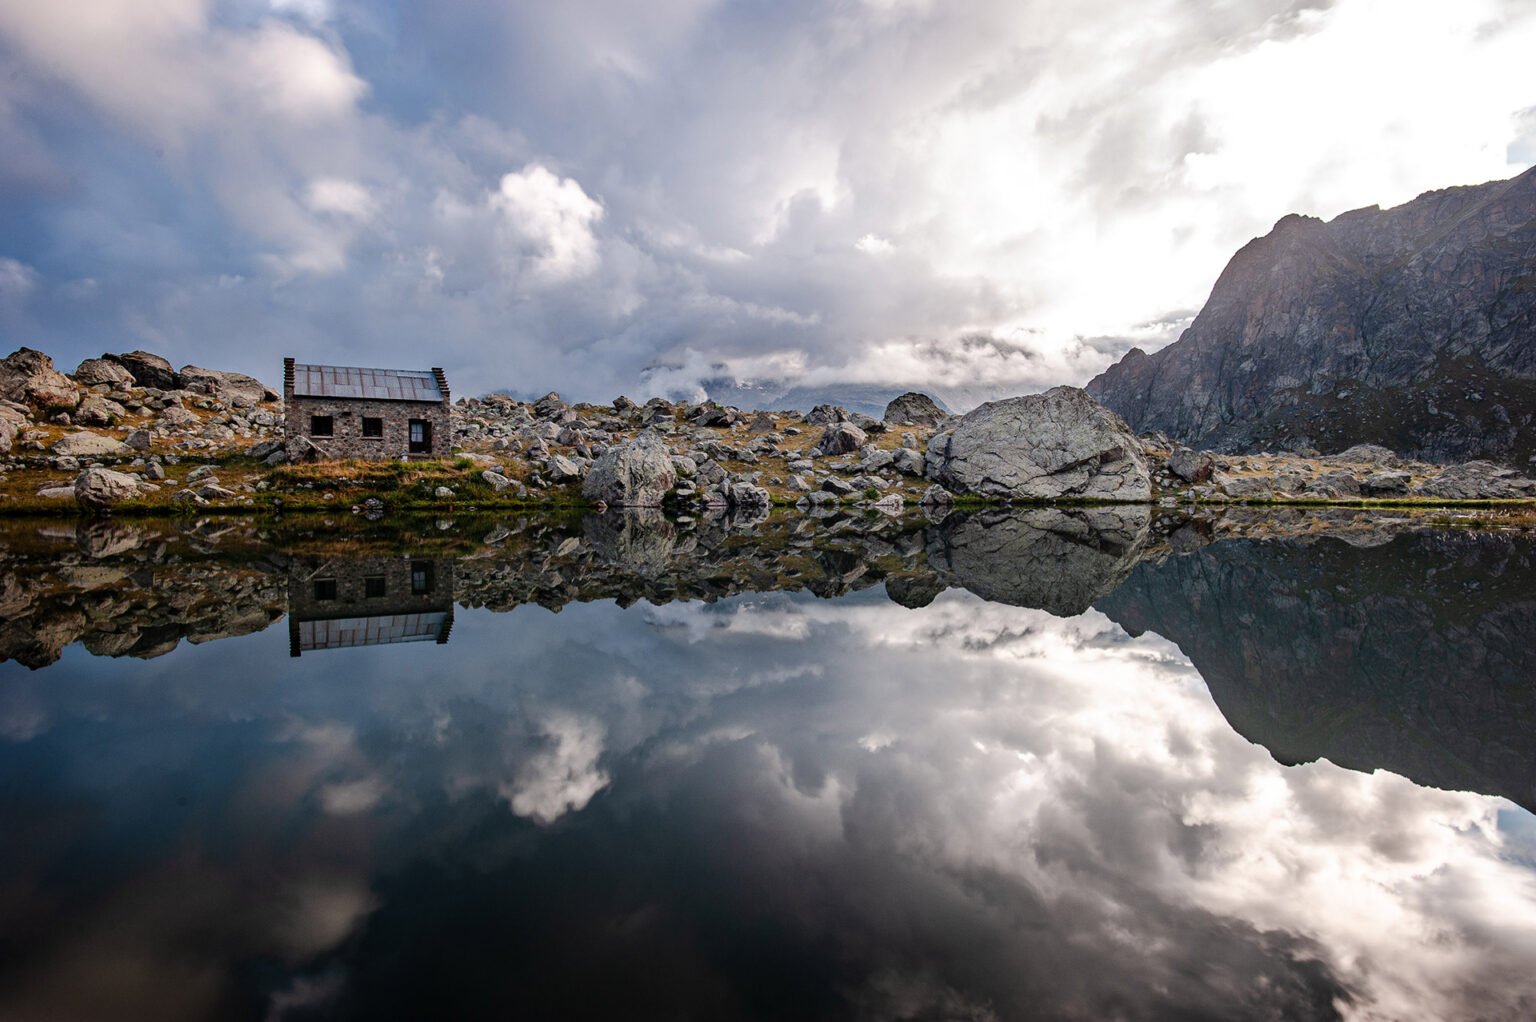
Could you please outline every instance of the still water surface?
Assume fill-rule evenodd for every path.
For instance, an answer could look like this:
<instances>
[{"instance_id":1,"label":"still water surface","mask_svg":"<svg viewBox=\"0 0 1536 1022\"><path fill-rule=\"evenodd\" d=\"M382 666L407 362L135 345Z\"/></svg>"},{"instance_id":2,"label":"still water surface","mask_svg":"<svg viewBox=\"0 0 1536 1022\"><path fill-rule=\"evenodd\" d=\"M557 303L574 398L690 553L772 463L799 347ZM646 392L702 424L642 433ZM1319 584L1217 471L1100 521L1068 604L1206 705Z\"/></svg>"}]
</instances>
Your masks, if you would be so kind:
<instances>
[{"instance_id":1,"label":"still water surface","mask_svg":"<svg viewBox=\"0 0 1536 1022\"><path fill-rule=\"evenodd\" d=\"M511 530L488 546L263 539L259 550L214 536L5 531L0 732L0 1019L747 1018L759 1019L1524 1018L1536 1010L1536 778L1532 765L1533 542L1514 536L1409 532L1387 536L1196 542L1176 531L1034 520L891 532L650 537L599 524Z\"/></svg>"}]
</instances>

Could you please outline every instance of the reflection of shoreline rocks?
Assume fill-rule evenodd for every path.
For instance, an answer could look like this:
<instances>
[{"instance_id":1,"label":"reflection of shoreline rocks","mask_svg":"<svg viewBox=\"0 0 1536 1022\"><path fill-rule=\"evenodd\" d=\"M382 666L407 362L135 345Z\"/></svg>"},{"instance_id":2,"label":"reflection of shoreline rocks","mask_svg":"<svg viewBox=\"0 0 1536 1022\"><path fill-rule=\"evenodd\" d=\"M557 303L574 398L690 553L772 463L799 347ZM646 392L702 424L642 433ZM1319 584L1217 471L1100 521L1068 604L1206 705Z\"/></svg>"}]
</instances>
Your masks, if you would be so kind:
<instances>
[{"instance_id":1,"label":"reflection of shoreline rocks","mask_svg":"<svg viewBox=\"0 0 1536 1022\"><path fill-rule=\"evenodd\" d=\"M1499 794L1536 809L1536 691L1530 686L1530 651L1536 644L1536 547L1527 539L1501 534L1424 532L1356 546L1324 537L1313 541L1216 543L1192 555L1141 564L1120 587L1094 604L1134 636L1150 629L1177 643L1207 682L1218 705L1235 729L1288 764L1321 758L1357 770L1385 769L1435 787Z\"/></svg>"},{"instance_id":2,"label":"reflection of shoreline rocks","mask_svg":"<svg viewBox=\"0 0 1536 1022\"><path fill-rule=\"evenodd\" d=\"M302 626L294 579L312 587L316 564L349 581L356 606L341 617L367 617L367 576L388 576L377 564L431 562L437 604L396 610L443 614L431 638L446 634L455 605L505 611L533 603L556 611L572 602L710 601L742 593L801 590L829 598L884 584L891 600L915 608L958 586L991 601L1074 616L1092 604L1134 634L1152 629L1182 645L1236 729L1287 762L1323 757L1356 769L1387 768L1422 783L1502 794L1536 806L1536 775L1526 754L1536 727L1536 702L1522 668L1536 637L1532 542L1514 534L1412 530L1410 520L1348 511L1234 509L1212 518L1152 517L1151 508L1129 506L960 513L927 528L884 516L729 518L677 523L645 510L561 520L534 517L486 523L424 523L421 534L383 545L328 533L274 536L250 522L4 523L0 537L0 656L34 668L51 664L75 641L94 655L155 657L186 639L195 643L263 631L290 610ZM404 575L383 589L404 592Z\"/></svg>"},{"instance_id":3,"label":"reflection of shoreline rocks","mask_svg":"<svg viewBox=\"0 0 1536 1022\"><path fill-rule=\"evenodd\" d=\"M932 525L881 516L740 515L674 522L647 508L576 519L500 518L489 526L467 519L461 537L424 523L427 545L407 538L392 546L349 534L344 551L350 557L438 551L457 551L452 598L461 606L508 610L527 603L556 609L572 602L710 600L745 592L808 590L825 598L884 584L894 602L924 606L949 587L966 588L989 600L1074 615L1117 586L1138 562L1242 537L1310 536L1319 531L1363 547L1387 542L1413 521L1350 509L1321 510L1237 508L1198 518L1153 513L1143 505L1065 509L1037 508L954 513ZM324 533L307 539L302 525L286 539L248 520L215 519L199 521L0 522L0 657L35 667L51 663L73 641L104 655L159 656L183 637L195 642L260 630L280 617L286 605L286 561L319 547L334 556L338 548Z\"/></svg>"},{"instance_id":4,"label":"reflection of shoreline rocks","mask_svg":"<svg viewBox=\"0 0 1536 1022\"><path fill-rule=\"evenodd\" d=\"M61 525L23 545L8 544L0 556L0 661L11 659L33 669L58 661L64 647L78 641L93 655L153 658L172 651L182 639L199 643L262 631L282 617L286 586L266 563L210 556L209 533L150 530L103 521ZM36 557L24 551L42 548Z\"/></svg>"}]
</instances>

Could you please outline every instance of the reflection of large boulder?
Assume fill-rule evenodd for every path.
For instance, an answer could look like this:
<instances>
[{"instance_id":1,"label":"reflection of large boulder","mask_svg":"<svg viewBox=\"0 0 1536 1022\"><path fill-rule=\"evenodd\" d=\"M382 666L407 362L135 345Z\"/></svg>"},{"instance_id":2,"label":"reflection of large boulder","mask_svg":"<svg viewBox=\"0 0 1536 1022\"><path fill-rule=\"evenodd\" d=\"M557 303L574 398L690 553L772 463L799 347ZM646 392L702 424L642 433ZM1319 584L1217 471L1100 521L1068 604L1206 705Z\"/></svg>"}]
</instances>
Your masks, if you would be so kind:
<instances>
[{"instance_id":1,"label":"reflection of large boulder","mask_svg":"<svg viewBox=\"0 0 1536 1022\"><path fill-rule=\"evenodd\" d=\"M1195 553L1140 565L1120 588L1094 604L1135 636L1150 629L1177 643L1205 678L1216 702L1234 728L1287 764L1323 758L1356 770L1385 769L1435 787L1502 795L1536 808L1536 688L1531 685L1531 649L1536 648L1536 543L1514 535L1439 532L1402 535L1376 546L1351 545L1328 538L1311 542L1235 540L1213 544Z\"/></svg>"},{"instance_id":2,"label":"reflection of large boulder","mask_svg":"<svg viewBox=\"0 0 1536 1022\"><path fill-rule=\"evenodd\" d=\"M967 516L954 515L929 532L928 555L930 564L948 584L960 586L990 601L1045 610L1060 616L1073 616L1086 611L1095 599L1119 585L1136 564L1146 541L1151 512L1144 506L1127 505L1063 509L995 510Z\"/></svg>"},{"instance_id":3,"label":"reflection of large boulder","mask_svg":"<svg viewBox=\"0 0 1536 1022\"><path fill-rule=\"evenodd\" d=\"M73 409L79 402L79 393L73 381L55 369L51 357L32 349L23 347L0 361L0 398L27 405L39 411L46 411L53 408Z\"/></svg>"},{"instance_id":4,"label":"reflection of large boulder","mask_svg":"<svg viewBox=\"0 0 1536 1022\"><path fill-rule=\"evenodd\" d=\"M649 576L661 573L669 567L676 551L677 541L676 528L658 509L639 507L588 515L582 520L585 539L594 554L606 564L620 567L641 576Z\"/></svg>"},{"instance_id":5,"label":"reflection of large boulder","mask_svg":"<svg viewBox=\"0 0 1536 1022\"><path fill-rule=\"evenodd\" d=\"M609 449L594 462L582 485L583 496L591 500L600 500L613 507L658 507L676 482L676 473L671 456L662 437L653 431L644 431L633 441Z\"/></svg>"},{"instance_id":6,"label":"reflection of large boulder","mask_svg":"<svg viewBox=\"0 0 1536 1022\"><path fill-rule=\"evenodd\" d=\"M1138 501L1151 499L1150 475L1139 444L1123 421L1078 388L1058 387L1044 393L985 404L961 418L951 429L936 431L928 446L927 475L952 492L1015 500L1092 499Z\"/></svg>"}]
</instances>

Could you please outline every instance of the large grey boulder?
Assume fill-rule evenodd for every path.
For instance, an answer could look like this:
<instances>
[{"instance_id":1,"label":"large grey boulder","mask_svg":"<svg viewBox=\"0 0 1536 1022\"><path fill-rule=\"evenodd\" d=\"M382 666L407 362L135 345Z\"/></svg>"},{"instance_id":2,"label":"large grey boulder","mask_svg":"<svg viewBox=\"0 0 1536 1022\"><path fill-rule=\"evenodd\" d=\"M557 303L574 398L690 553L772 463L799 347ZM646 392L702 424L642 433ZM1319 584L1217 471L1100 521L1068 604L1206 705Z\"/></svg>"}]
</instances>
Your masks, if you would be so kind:
<instances>
[{"instance_id":1,"label":"large grey boulder","mask_svg":"<svg viewBox=\"0 0 1536 1022\"><path fill-rule=\"evenodd\" d=\"M105 358L90 358L82 361L73 375L75 382L86 387L102 384L117 387L131 387L136 385L133 375L122 366Z\"/></svg>"},{"instance_id":2,"label":"large grey boulder","mask_svg":"<svg viewBox=\"0 0 1536 1022\"><path fill-rule=\"evenodd\" d=\"M1447 467L1412 490L1414 495L1437 497L1447 499L1507 499L1536 496L1536 481L1523 476L1512 469L1484 461L1473 461Z\"/></svg>"},{"instance_id":3,"label":"large grey boulder","mask_svg":"<svg viewBox=\"0 0 1536 1022\"><path fill-rule=\"evenodd\" d=\"M69 377L56 370L50 357L33 349L23 347L0 361L0 398L43 411L59 407L74 409L79 401L79 391Z\"/></svg>"},{"instance_id":4,"label":"large grey boulder","mask_svg":"<svg viewBox=\"0 0 1536 1022\"><path fill-rule=\"evenodd\" d=\"M1151 499L1150 474L1139 444L1122 419L1102 406L1081 389L1062 386L1040 394L986 403L931 437L927 453L926 475L953 493L1022 500L1085 499L1144 501Z\"/></svg>"},{"instance_id":5,"label":"large grey boulder","mask_svg":"<svg viewBox=\"0 0 1536 1022\"><path fill-rule=\"evenodd\" d=\"M186 390L209 395L237 408L254 406L267 399L272 392L260 381L250 376L238 373L213 370L187 365L180 370L181 385Z\"/></svg>"},{"instance_id":6,"label":"large grey boulder","mask_svg":"<svg viewBox=\"0 0 1536 1022\"><path fill-rule=\"evenodd\" d=\"M827 426L817 444L815 449L824 454L845 454L857 452L868 442L868 436L863 430L849 422L835 422Z\"/></svg>"},{"instance_id":7,"label":"large grey boulder","mask_svg":"<svg viewBox=\"0 0 1536 1022\"><path fill-rule=\"evenodd\" d=\"M77 475L73 489L74 497L82 507L93 509L103 509L138 495L140 482L135 476L98 467L91 467Z\"/></svg>"},{"instance_id":8,"label":"large grey boulder","mask_svg":"<svg viewBox=\"0 0 1536 1022\"><path fill-rule=\"evenodd\" d=\"M102 358L121 366L129 372L139 387L150 387L162 390L174 390L181 386L181 381L168 360L152 353L138 350L132 352L117 354L104 354Z\"/></svg>"},{"instance_id":9,"label":"large grey boulder","mask_svg":"<svg viewBox=\"0 0 1536 1022\"><path fill-rule=\"evenodd\" d=\"M108 455L130 455L135 453L133 449L112 437L90 432L81 432L67 435L52 444L49 449L54 455L78 457L94 457Z\"/></svg>"},{"instance_id":10,"label":"large grey boulder","mask_svg":"<svg viewBox=\"0 0 1536 1022\"><path fill-rule=\"evenodd\" d=\"M596 460L583 483L582 493L586 498L596 501L600 500L612 507L658 507L676 483L677 474L672 457L660 435L647 430L630 442L609 449Z\"/></svg>"},{"instance_id":11,"label":"large grey boulder","mask_svg":"<svg viewBox=\"0 0 1536 1022\"><path fill-rule=\"evenodd\" d=\"M1215 460L1208 452L1197 452L1181 447L1173 452L1168 464L1169 470L1181 480L1194 484L1202 483L1209 480L1214 470Z\"/></svg>"},{"instance_id":12,"label":"large grey boulder","mask_svg":"<svg viewBox=\"0 0 1536 1022\"><path fill-rule=\"evenodd\" d=\"M813 425L823 425L848 421L850 416L848 410L840 406L828 404L818 404L802 417L805 423Z\"/></svg>"},{"instance_id":13,"label":"large grey boulder","mask_svg":"<svg viewBox=\"0 0 1536 1022\"><path fill-rule=\"evenodd\" d=\"M917 392L907 392L892 400L885 409L883 418L886 423L909 423L935 425L949 417L928 395Z\"/></svg>"}]
</instances>

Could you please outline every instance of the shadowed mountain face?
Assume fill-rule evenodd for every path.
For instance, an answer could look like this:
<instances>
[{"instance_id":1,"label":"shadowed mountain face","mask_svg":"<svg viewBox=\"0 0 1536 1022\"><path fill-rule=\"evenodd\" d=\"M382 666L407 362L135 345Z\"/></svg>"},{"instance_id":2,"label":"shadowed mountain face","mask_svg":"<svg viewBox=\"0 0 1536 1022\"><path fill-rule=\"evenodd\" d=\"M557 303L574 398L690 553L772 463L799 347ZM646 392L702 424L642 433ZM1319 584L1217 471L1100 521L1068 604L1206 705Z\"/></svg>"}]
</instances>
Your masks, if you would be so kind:
<instances>
[{"instance_id":1,"label":"shadowed mountain face","mask_svg":"<svg viewBox=\"0 0 1536 1022\"><path fill-rule=\"evenodd\" d=\"M1329 222L1291 215L1234 255L1197 319L1178 341L1149 356L1135 348L1086 388L1138 430L1157 430L1194 446L1224 450L1319 448L1327 454L1366 441L1436 462L1483 458L1523 466L1536 454L1536 173L1535 168L1512 180L1432 192L1388 211L1372 207L1343 214Z\"/></svg>"},{"instance_id":2,"label":"shadowed mountain face","mask_svg":"<svg viewBox=\"0 0 1536 1022\"><path fill-rule=\"evenodd\" d=\"M1193 554L1140 564L1117 590L1094 604L1134 636L1151 630L1177 643L1206 681L1218 706L1234 728L1287 764L1323 759L1357 770L1385 769L1434 787L1502 795L1527 807L1536 807L1536 688L1532 687L1531 650L1536 647L1536 551L1528 540L1503 535L1429 532L1403 535L1383 545L1360 549L1330 538L1309 542L1230 542L1214 544Z\"/></svg>"}]
</instances>

